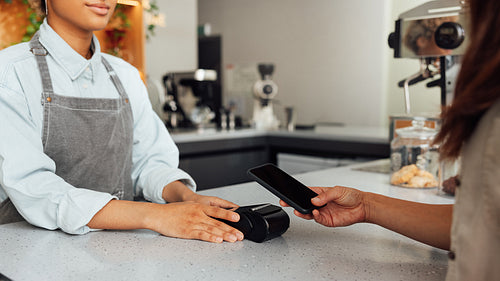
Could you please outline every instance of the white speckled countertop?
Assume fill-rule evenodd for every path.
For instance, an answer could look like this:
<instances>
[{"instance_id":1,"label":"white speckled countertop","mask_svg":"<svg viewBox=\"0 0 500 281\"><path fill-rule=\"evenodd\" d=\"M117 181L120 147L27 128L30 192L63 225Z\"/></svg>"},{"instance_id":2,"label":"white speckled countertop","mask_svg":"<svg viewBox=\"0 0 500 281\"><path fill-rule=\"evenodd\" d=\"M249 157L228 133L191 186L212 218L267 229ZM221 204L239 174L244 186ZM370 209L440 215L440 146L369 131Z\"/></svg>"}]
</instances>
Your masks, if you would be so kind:
<instances>
[{"instance_id":1,"label":"white speckled countertop","mask_svg":"<svg viewBox=\"0 0 500 281\"><path fill-rule=\"evenodd\" d=\"M0 226L0 272L13 280L420 280L444 280L447 266L447 252L419 243L375 225L363 224L333 229L294 217L291 210L287 208L291 221L289 230L280 237L260 244L245 240L241 242L217 244L164 237L148 230L122 231L99 231L80 236L68 235L60 231L47 231L22 223L9 224ZM351 170L348 166L303 174L296 177L307 185L345 185L409 200L432 203L453 203L453 198L437 196L435 190L418 190L393 187L388 184L388 175ZM243 206L260 203L278 203L278 199L256 183L247 183L222 188L206 190L199 193L223 197Z\"/></svg>"}]
</instances>

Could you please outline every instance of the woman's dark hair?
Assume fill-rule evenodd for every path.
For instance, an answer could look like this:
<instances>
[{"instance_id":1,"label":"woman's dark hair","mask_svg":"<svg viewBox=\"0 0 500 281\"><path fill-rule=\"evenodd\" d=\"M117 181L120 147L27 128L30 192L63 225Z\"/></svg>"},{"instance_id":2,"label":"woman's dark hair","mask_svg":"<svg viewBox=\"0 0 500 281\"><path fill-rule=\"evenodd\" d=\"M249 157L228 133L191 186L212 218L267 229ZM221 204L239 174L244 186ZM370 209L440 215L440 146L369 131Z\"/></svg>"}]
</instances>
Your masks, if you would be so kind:
<instances>
[{"instance_id":1,"label":"woman's dark hair","mask_svg":"<svg viewBox=\"0 0 500 281\"><path fill-rule=\"evenodd\" d=\"M482 116L500 97L500 0L495 0L467 0L470 15L469 36L469 46L463 58L461 69L456 83L454 100L450 106L443 109L441 130L436 137L435 143L441 143L441 159L456 159L460 154L464 143L470 138Z\"/></svg>"},{"instance_id":2,"label":"woman's dark hair","mask_svg":"<svg viewBox=\"0 0 500 281\"><path fill-rule=\"evenodd\" d=\"M29 0L27 1L30 7L40 16L44 16L47 14L46 7L46 0Z\"/></svg>"},{"instance_id":3,"label":"woman's dark hair","mask_svg":"<svg viewBox=\"0 0 500 281\"><path fill-rule=\"evenodd\" d=\"M47 14L47 9L45 0L40 0L40 5L41 11L45 14Z\"/></svg>"}]
</instances>

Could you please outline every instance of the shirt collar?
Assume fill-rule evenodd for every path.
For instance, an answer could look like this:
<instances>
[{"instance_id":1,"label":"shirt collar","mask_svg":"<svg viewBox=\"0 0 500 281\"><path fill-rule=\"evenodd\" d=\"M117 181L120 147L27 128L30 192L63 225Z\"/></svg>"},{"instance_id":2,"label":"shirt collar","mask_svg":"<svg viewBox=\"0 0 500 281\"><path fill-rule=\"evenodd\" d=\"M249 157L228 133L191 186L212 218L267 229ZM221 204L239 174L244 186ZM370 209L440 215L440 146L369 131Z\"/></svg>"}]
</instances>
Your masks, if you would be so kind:
<instances>
[{"instance_id":1,"label":"shirt collar","mask_svg":"<svg viewBox=\"0 0 500 281\"><path fill-rule=\"evenodd\" d=\"M99 41L94 34L92 42L94 52L92 58L88 60L83 57L68 45L50 26L47 22L47 19L44 19L43 23L40 27L40 42L52 57L72 79L72 80L76 80L79 76L83 74L86 69L90 68L92 75L92 80L96 69L97 69L101 62L101 54Z\"/></svg>"}]
</instances>

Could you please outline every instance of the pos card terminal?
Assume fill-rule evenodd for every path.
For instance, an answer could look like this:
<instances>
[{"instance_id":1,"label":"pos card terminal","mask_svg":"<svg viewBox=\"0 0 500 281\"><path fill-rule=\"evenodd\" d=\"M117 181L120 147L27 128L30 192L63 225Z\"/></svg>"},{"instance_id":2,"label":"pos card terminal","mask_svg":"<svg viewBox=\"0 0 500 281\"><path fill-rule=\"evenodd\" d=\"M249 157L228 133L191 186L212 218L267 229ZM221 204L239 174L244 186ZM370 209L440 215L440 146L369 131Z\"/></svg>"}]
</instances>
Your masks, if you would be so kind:
<instances>
[{"instance_id":1,"label":"pos card terminal","mask_svg":"<svg viewBox=\"0 0 500 281\"><path fill-rule=\"evenodd\" d=\"M290 223L290 219L287 213L280 207L270 204L261 204L257 205L253 205L240 207L234 211L240 215L240 220L237 222L232 222L220 219L219 220L241 231L244 235L246 239L260 243L279 236L285 232L288 228Z\"/></svg>"}]
</instances>

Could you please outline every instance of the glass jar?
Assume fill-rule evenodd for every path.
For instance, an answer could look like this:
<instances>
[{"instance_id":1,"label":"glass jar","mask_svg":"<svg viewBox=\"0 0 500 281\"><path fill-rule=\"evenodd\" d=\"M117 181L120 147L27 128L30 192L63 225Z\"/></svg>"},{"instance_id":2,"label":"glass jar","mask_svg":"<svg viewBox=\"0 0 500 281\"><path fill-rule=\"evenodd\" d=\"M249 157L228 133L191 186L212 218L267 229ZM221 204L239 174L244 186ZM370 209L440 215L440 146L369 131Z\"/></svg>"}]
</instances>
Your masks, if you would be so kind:
<instances>
[{"instance_id":1,"label":"glass jar","mask_svg":"<svg viewBox=\"0 0 500 281\"><path fill-rule=\"evenodd\" d=\"M425 118L418 117L414 117L411 126L395 130L397 135L391 142L391 176L390 181L392 185L410 188L435 188L440 185L439 180L440 165L439 160L439 146L432 144L434 138L437 133L436 129L425 127Z\"/></svg>"},{"instance_id":2,"label":"glass jar","mask_svg":"<svg viewBox=\"0 0 500 281\"><path fill-rule=\"evenodd\" d=\"M455 160L450 160L441 162L440 169L439 180L440 182L438 190L438 195L455 196L455 190L459 183L460 166L461 162L460 158Z\"/></svg>"}]
</instances>

